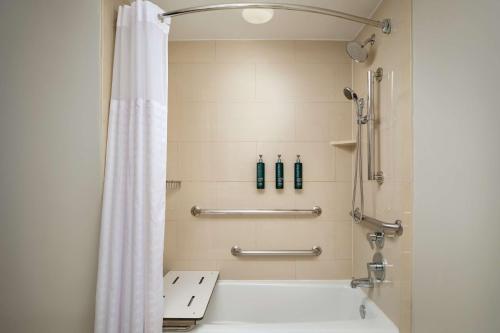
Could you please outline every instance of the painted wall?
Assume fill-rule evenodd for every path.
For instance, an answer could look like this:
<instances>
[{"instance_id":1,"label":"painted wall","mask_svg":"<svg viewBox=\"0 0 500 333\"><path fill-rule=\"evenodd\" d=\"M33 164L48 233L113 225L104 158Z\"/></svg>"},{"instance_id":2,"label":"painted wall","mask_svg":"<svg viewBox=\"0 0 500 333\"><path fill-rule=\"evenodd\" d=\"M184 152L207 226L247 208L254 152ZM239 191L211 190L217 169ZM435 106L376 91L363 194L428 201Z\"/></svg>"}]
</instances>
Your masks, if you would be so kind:
<instances>
[{"instance_id":1,"label":"painted wall","mask_svg":"<svg viewBox=\"0 0 500 333\"><path fill-rule=\"evenodd\" d=\"M351 85L352 65L344 50L344 43L301 41L205 41L201 42L175 42L170 44L168 151L168 178L182 180L182 189L167 191L166 269L218 269L224 279L295 279L350 278L352 271L351 261L352 227L348 216L351 185L351 151L330 147L329 140L351 139L351 104L342 94L343 87ZM191 217L190 210L194 204L204 208L310 208L318 204L324 210L320 218L213 218ZM319 244L325 252L318 258L286 259L242 259L233 257L229 250L234 244L246 249L307 249ZM265 191L255 190L256 162L260 153L265 157L267 182ZM286 182L284 190L276 190L274 182L274 164L279 153L283 155ZM293 165L299 153L304 165L304 190L296 191L293 187Z\"/></svg>"},{"instance_id":2,"label":"painted wall","mask_svg":"<svg viewBox=\"0 0 500 333\"><path fill-rule=\"evenodd\" d=\"M0 131L0 296L0 323L4 332L91 332L93 326L102 172L101 146L100 72L100 0L68 1L47 0L43 1L0 1Z\"/></svg>"},{"instance_id":3,"label":"painted wall","mask_svg":"<svg viewBox=\"0 0 500 333\"><path fill-rule=\"evenodd\" d=\"M384 35L379 29L368 27L363 29L357 39L363 41L375 32L376 42L370 53L370 57L366 63L354 63L354 88L362 96L366 96L367 78L367 71L383 67L384 77L380 83L375 83L376 99L376 116L378 120L375 127L376 139L376 169L383 171L385 178L383 185L378 185L376 181L366 181L366 137L366 125L363 129L365 160L365 214L389 222L399 219L403 222L404 232L402 236L394 239L386 238L385 247L380 251L392 267L387 269L386 283L365 291L399 327L402 333L410 332L411 324L411 282L412 250L412 143L411 76L411 0L384 0L373 16L378 19L391 18L393 26L391 35ZM371 262L374 252L366 239L366 234L372 230L361 225L354 225L354 272L356 277L367 277L366 263Z\"/></svg>"},{"instance_id":4,"label":"painted wall","mask_svg":"<svg viewBox=\"0 0 500 333\"><path fill-rule=\"evenodd\" d=\"M414 203L415 234L414 307L414 333L468 332L487 333L500 331L500 284L499 242L500 226L500 188L496 179L500 166L499 144L500 140L500 110L498 102L498 79L500 75L500 39L498 35L498 17L500 2L493 0L466 1L462 0L414 0L413 5L414 143L414 168L415 180Z\"/></svg>"}]
</instances>

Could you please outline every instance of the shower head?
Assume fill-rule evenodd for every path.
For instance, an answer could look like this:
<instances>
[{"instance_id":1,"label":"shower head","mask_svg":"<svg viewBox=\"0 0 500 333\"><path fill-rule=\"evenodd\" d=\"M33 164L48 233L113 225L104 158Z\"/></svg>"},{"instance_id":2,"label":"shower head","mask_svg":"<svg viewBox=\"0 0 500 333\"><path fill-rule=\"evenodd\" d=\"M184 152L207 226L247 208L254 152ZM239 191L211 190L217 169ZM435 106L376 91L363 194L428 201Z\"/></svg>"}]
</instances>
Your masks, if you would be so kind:
<instances>
[{"instance_id":1,"label":"shower head","mask_svg":"<svg viewBox=\"0 0 500 333\"><path fill-rule=\"evenodd\" d=\"M366 47L369 43L369 45L373 45L375 42L375 36L374 34L364 42L362 44L356 41L351 41L347 43L346 47L346 51L351 58L355 61L360 63L365 62L368 57L368 51Z\"/></svg>"},{"instance_id":2,"label":"shower head","mask_svg":"<svg viewBox=\"0 0 500 333\"><path fill-rule=\"evenodd\" d=\"M359 62L365 62L368 56L368 53L364 46L359 43L359 42L355 41L351 41L347 43L346 50L348 54L354 61Z\"/></svg>"},{"instance_id":3,"label":"shower head","mask_svg":"<svg viewBox=\"0 0 500 333\"><path fill-rule=\"evenodd\" d=\"M361 121L363 116L363 110L364 102L363 98L358 98L358 96L354 90L348 87L345 87L343 91L344 94L347 99L351 100L355 103L356 107L356 112L358 117L358 121Z\"/></svg>"},{"instance_id":4,"label":"shower head","mask_svg":"<svg viewBox=\"0 0 500 333\"><path fill-rule=\"evenodd\" d=\"M354 100L356 102L358 99L358 97L356 93L351 88L347 87L345 87L343 91L344 94L346 98L350 100Z\"/></svg>"}]
</instances>

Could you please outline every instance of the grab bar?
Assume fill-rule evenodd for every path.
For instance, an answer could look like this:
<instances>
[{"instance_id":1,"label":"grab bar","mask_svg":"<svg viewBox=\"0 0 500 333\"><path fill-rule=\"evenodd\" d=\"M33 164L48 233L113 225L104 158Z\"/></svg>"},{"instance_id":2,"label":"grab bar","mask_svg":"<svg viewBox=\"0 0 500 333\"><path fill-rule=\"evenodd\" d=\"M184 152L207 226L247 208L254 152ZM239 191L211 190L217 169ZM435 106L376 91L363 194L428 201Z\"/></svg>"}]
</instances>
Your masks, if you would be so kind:
<instances>
[{"instance_id":1,"label":"grab bar","mask_svg":"<svg viewBox=\"0 0 500 333\"><path fill-rule=\"evenodd\" d=\"M321 247L315 246L310 250L243 250L237 246L233 246L231 249L231 254L234 256L317 256L321 255L322 251Z\"/></svg>"},{"instance_id":2,"label":"grab bar","mask_svg":"<svg viewBox=\"0 0 500 333\"><path fill-rule=\"evenodd\" d=\"M383 70L380 66L376 71L368 70L367 103L367 166L368 180L376 180L380 186L384 181L383 171L375 172L375 132L374 128L376 119L375 118L374 83L376 81L381 82L383 75Z\"/></svg>"},{"instance_id":3,"label":"grab bar","mask_svg":"<svg viewBox=\"0 0 500 333\"><path fill-rule=\"evenodd\" d=\"M191 213L193 216L210 215L294 215L311 214L315 216L320 216L322 212L321 207L315 206L311 209L203 209L197 206L193 206L191 209Z\"/></svg>"},{"instance_id":4,"label":"grab bar","mask_svg":"<svg viewBox=\"0 0 500 333\"><path fill-rule=\"evenodd\" d=\"M401 220L397 220L393 223L387 223L366 215L361 216L361 213L359 209L354 210L354 216L355 220L359 220L368 224L374 229L383 231L385 233L389 233L400 237L403 233L403 228ZM352 217L352 212L350 214Z\"/></svg>"}]
</instances>

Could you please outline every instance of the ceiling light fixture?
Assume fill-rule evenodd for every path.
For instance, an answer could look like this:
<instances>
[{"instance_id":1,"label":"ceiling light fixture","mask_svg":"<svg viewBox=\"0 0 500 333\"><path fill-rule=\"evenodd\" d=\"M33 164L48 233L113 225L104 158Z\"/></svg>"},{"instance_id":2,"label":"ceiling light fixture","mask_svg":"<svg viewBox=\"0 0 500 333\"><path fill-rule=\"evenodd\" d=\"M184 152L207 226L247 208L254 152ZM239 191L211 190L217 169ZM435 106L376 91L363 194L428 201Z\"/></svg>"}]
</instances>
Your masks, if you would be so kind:
<instances>
[{"instance_id":1,"label":"ceiling light fixture","mask_svg":"<svg viewBox=\"0 0 500 333\"><path fill-rule=\"evenodd\" d=\"M268 22L272 19L274 14L274 10L272 9L249 8L247 9L243 9L242 13L242 17L248 22L252 24L263 24Z\"/></svg>"}]
</instances>

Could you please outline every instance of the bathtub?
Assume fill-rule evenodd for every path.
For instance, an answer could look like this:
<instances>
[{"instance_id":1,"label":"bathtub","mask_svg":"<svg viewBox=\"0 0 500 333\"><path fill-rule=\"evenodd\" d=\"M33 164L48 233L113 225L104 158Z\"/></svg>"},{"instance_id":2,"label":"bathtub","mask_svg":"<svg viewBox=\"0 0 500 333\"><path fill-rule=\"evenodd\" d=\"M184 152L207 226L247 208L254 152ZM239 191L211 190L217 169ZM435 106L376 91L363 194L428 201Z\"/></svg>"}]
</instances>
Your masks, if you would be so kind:
<instances>
[{"instance_id":1,"label":"bathtub","mask_svg":"<svg viewBox=\"0 0 500 333\"><path fill-rule=\"evenodd\" d=\"M229 332L238 333L263 332L296 332L375 333L399 333L398 329L378 307L359 289L351 289L348 281L241 281L219 280L215 288L211 300L204 318L200 321L192 332L201 333ZM361 318L360 309L363 305L365 316Z\"/></svg>"}]
</instances>

